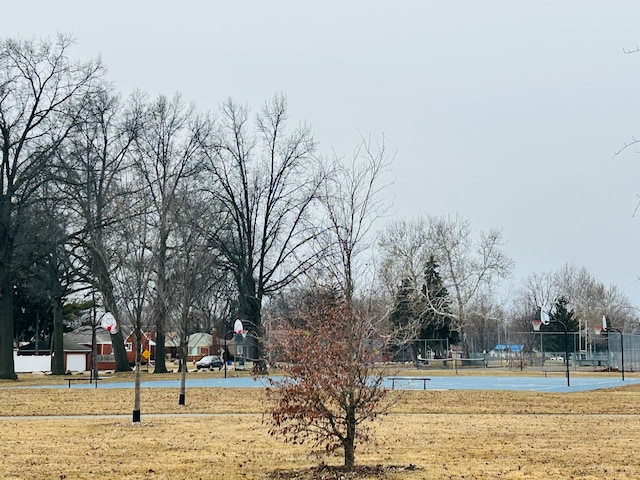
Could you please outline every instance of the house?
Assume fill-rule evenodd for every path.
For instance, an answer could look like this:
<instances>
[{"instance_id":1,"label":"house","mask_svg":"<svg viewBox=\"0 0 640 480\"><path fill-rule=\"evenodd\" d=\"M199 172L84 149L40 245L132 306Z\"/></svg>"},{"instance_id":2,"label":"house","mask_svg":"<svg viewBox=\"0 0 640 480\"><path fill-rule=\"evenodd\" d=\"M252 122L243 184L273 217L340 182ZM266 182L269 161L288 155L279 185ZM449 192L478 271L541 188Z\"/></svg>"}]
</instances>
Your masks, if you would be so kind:
<instances>
[{"instance_id":1,"label":"house","mask_svg":"<svg viewBox=\"0 0 640 480\"><path fill-rule=\"evenodd\" d=\"M115 359L112 348L111 334L101 327L95 327L96 347L96 354L97 368L100 370L111 370L115 369ZM93 330L91 325L84 325L70 332L64 334L64 342L83 346L87 348L91 351ZM90 369L91 361L89 353L89 361L87 369Z\"/></svg>"},{"instance_id":2,"label":"house","mask_svg":"<svg viewBox=\"0 0 640 480\"><path fill-rule=\"evenodd\" d=\"M200 332L189 335L188 340L188 361L196 361L206 355L215 354L219 353L213 344L213 337L209 333Z\"/></svg>"},{"instance_id":3,"label":"house","mask_svg":"<svg viewBox=\"0 0 640 480\"><path fill-rule=\"evenodd\" d=\"M218 348L212 343L213 339L212 335L202 332L198 332L190 335L188 339L188 360L192 361L196 361L206 355L215 354L219 353ZM176 332L167 332L165 335L165 351L168 358L172 359L179 358L180 354L180 335ZM149 359L153 362L156 357L156 353L157 339L155 331L147 331L142 333L142 351L147 350L150 354ZM125 338L125 347L129 361L132 365L135 361L135 350L136 340L135 333L133 332Z\"/></svg>"},{"instance_id":4,"label":"house","mask_svg":"<svg viewBox=\"0 0 640 480\"><path fill-rule=\"evenodd\" d=\"M142 332L141 353L147 352L150 354L145 361L144 356L141 359L141 363L146 363L149 361L154 361L156 357L156 331L150 331L146 332ZM136 336L135 332L131 332L124 340L127 357L130 364L134 366L136 359L135 357L136 353Z\"/></svg>"},{"instance_id":5,"label":"house","mask_svg":"<svg viewBox=\"0 0 640 480\"><path fill-rule=\"evenodd\" d=\"M39 340L37 344L33 341L20 346L14 353L14 368L17 373L25 372L44 371L51 371L51 362L52 358L49 340ZM90 357L91 349L83 345L77 344L64 336L63 341L64 369L66 371L81 372L90 369Z\"/></svg>"}]
</instances>

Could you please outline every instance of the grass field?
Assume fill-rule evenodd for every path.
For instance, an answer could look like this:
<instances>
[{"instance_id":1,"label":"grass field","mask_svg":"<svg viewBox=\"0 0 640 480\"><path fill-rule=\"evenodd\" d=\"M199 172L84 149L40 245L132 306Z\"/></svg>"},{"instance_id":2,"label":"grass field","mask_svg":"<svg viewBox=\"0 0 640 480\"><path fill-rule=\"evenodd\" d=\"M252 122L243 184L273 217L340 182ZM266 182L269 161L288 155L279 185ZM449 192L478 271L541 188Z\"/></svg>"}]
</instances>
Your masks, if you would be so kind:
<instances>
[{"instance_id":1,"label":"grass field","mask_svg":"<svg viewBox=\"0 0 640 480\"><path fill-rule=\"evenodd\" d=\"M372 426L377 441L357 447L356 463L360 468L352 475L329 467L342 465L341 452L327 457L305 445L287 445L267 434L265 394L262 389L188 388L185 406L178 406L178 389L142 389L142 422L132 424L133 389L13 388L46 383L64 383L61 378L24 376L17 382L0 382L0 477L6 479L69 479L92 478L171 479L355 478L420 479L640 479L640 462L634 452L640 433L640 386L564 394L487 391L430 391L392 392L399 400L391 413ZM116 375L118 381L129 381L131 373Z\"/></svg>"}]
</instances>

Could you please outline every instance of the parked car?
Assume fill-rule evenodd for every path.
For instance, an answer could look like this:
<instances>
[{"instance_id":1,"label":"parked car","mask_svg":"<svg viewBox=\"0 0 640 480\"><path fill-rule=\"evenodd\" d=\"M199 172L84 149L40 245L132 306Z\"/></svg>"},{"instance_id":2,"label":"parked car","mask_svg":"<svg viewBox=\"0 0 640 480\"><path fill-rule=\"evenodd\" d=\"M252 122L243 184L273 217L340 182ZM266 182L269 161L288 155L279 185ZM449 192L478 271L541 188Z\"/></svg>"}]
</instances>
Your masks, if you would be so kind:
<instances>
[{"instance_id":1,"label":"parked car","mask_svg":"<svg viewBox=\"0 0 640 480\"><path fill-rule=\"evenodd\" d=\"M198 370L203 369L209 369L211 370L215 368L222 369L223 363L219 356L215 355L209 355L204 357L195 363Z\"/></svg>"}]
</instances>

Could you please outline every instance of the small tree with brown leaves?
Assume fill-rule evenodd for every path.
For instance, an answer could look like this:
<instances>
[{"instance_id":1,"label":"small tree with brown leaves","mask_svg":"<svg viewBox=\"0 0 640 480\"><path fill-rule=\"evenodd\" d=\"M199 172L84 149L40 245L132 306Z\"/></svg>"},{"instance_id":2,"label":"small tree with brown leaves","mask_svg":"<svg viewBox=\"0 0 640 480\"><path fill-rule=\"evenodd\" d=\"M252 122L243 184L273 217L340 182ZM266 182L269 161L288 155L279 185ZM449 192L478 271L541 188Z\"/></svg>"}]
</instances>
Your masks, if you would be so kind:
<instances>
[{"instance_id":1,"label":"small tree with brown leaves","mask_svg":"<svg viewBox=\"0 0 640 480\"><path fill-rule=\"evenodd\" d=\"M392 403L383 384L385 369L374 363L379 357L383 347L383 339L377 334L376 321L341 300L319 301L296 319L281 320L281 324L273 330L271 348L276 350L278 360L284 374L281 380L272 380L272 387L267 391L272 402L270 435L282 435L287 442L302 443L308 440L312 441L314 446L322 446L329 452L342 448L344 452L344 466L350 469L355 465L356 438L359 442L369 440L370 433L365 423L376 419L387 411Z\"/></svg>"}]
</instances>

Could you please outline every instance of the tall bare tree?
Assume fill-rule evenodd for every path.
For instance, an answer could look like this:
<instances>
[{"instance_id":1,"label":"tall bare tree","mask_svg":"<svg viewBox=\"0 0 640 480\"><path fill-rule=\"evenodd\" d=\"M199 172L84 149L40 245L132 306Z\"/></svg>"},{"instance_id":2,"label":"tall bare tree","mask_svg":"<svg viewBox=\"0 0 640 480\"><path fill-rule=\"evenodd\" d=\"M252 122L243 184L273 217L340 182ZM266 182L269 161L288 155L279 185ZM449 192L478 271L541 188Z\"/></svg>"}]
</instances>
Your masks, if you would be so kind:
<instances>
[{"instance_id":1,"label":"tall bare tree","mask_svg":"<svg viewBox=\"0 0 640 480\"><path fill-rule=\"evenodd\" d=\"M398 341L397 348L417 339L420 333L422 320L429 316L442 319L449 317L443 314L449 308L439 300L447 292L444 286L438 286L435 293L431 292L431 297L423 295L423 286L426 287L426 273L438 264L434 258L433 246L429 239L429 223L424 216L409 220L399 219L387 224L378 237L378 247L382 253L378 275L384 287L386 296L392 304L389 310L389 320L395 331L395 337ZM429 298L434 307L430 312L426 307L429 303Z\"/></svg>"},{"instance_id":2,"label":"tall bare tree","mask_svg":"<svg viewBox=\"0 0 640 480\"><path fill-rule=\"evenodd\" d=\"M223 226L210 231L210 240L225 258L224 267L234 276L238 291L238 315L261 329L261 312L263 297L278 292L315 264L318 257L312 252L311 243L315 236L315 229L309 220L312 203L317 196L320 181L314 156L315 144L309 128L287 129L287 105L283 96L276 96L266 104L256 119L256 129L252 131L248 109L230 100L222 106L220 123L216 134L206 142L207 166L211 180L210 193L214 204L220 206L219 217Z\"/></svg>"},{"instance_id":3,"label":"tall bare tree","mask_svg":"<svg viewBox=\"0 0 640 480\"><path fill-rule=\"evenodd\" d=\"M47 178L57 150L75 126L93 92L94 84L104 74L101 61L76 62L69 59L67 52L72 42L72 38L60 36L54 41L47 39L41 41L4 39L0 41L0 165L1 169L0 190L0 378L16 379L13 358L13 327L12 304L13 260L16 232L22 222L18 214L20 206L30 201L39 184Z\"/></svg>"},{"instance_id":4,"label":"tall bare tree","mask_svg":"<svg viewBox=\"0 0 640 480\"><path fill-rule=\"evenodd\" d=\"M408 281L414 291L418 293L423 275L433 253L431 244L429 240L429 225L425 217L418 217L410 220L401 219L395 220L387 225L378 236L378 246L382 253L379 274L388 295L394 295L398 286Z\"/></svg>"},{"instance_id":5,"label":"tall bare tree","mask_svg":"<svg viewBox=\"0 0 640 480\"><path fill-rule=\"evenodd\" d=\"M514 262L501 251L502 239L501 232L495 229L474 235L468 222L459 217L429 216L411 222L401 221L391 225L381 237L380 244L384 252L383 267L390 279L399 274L401 279L418 279L424 270L428 260L433 256L439 265L444 288L449 292L451 301L446 312L439 308L435 298L430 298L428 288L421 298L425 309L451 319L451 328L458 331L462 340L465 356L470 355L465 331L474 315L482 317L489 298L496 283L510 274ZM421 295L416 281L415 295ZM479 306L484 306L479 311L475 308Z\"/></svg>"},{"instance_id":6,"label":"tall bare tree","mask_svg":"<svg viewBox=\"0 0 640 480\"><path fill-rule=\"evenodd\" d=\"M534 272L525 279L521 287L517 296L519 303L523 303L529 312L534 313L541 308L545 308L547 311L550 310L555 301L558 296L555 277L552 272L542 272L540 273Z\"/></svg>"},{"instance_id":7,"label":"tall bare tree","mask_svg":"<svg viewBox=\"0 0 640 480\"><path fill-rule=\"evenodd\" d=\"M64 363L63 338L64 325L63 318L63 307L67 298L78 284L78 269L72 263L65 243L67 239L63 203L53 192L46 189L37 202L30 203L28 207L29 212L21 211L22 226L17 233L14 260L16 276L14 286L16 292L28 297L27 304L38 304L45 308L42 315L37 311L37 322L51 333L50 347L52 351L51 372L55 375L65 374ZM34 331L37 342L44 328L35 327Z\"/></svg>"},{"instance_id":8,"label":"tall bare tree","mask_svg":"<svg viewBox=\"0 0 640 480\"><path fill-rule=\"evenodd\" d=\"M199 156L200 139L208 137L210 125L207 118L197 115L193 105L186 105L177 93L171 100L162 95L148 105L144 132L138 140L139 160L136 165L155 210L154 228L157 240L154 246L154 280L155 288L153 304L153 314L156 330L156 355L154 373L166 373L165 348L166 325L169 312L169 292L168 281L171 271L170 236L175 226L175 213L181 208L179 191L188 190L187 182L194 180L200 167Z\"/></svg>"},{"instance_id":9,"label":"tall bare tree","mask_svg":"<svg viewBox=\"0 0 640 480\"><path fill-rule=\"evenodd\" d=\"M142 127L142 116L139 96L132 96L126 105L110 86L105 86L93 97L65 149L61 150L59 157L63 167L63 186L67 194L67 202L75 230L72 234L71 241L78 262L84 265L86 283L92 286L93 291L99 292L104 309L112 314L119 326L111 332L111 337L117 372L130 370L125 350L121 324L122 319L113 278L119 266L116 260L121 256L118 250L122 245L122 236L126 234L124 225L130 216L135 214L131 197L139 187L131 181L132 173L132 163L131 152L134 142Z\"/></svg>"},{"instance_id":10,"label":"tall bare tree","mask_svg":"<svg viewBox=\"0 0 640 480\"><path fill-rule=\"evenodd\" d=\"M389 210L380 195L385 185L383 176L390 166L391 161L384 144L372 145L370 138L363 138L349 160L335 157L329 166L320 190L319 197L324 210L325 228L318 233L317 242L320 247L320 258L325 269L329 272L332 283L338 285L346 301L351 302L356 288L356 278L362 266L358 259L364 251L372 245L373 240L371 233L374 223Z\"/></svg>"},{"instance_id":11,"label":"tall bare tree","mask_svg":"<svg viewBox=\"0 0 640 480\"><path fill-rule=\"evenodd\" d=\"M188 349L188 337L195 326L199 308L224 279L224 272L218 271L216 252L208 246L208 227L215 222L207 205L202 201L200 196L184 191L181 196L187 197L181 202L182 208L177 213L174 240L175 248L181 253L174 259L171 277L172 294L171 309L176 320L175 325L180 337L180 367L181 375L179 404L184 405L186 400L186 384Z\"/></svg>"},{"instance_id":12,"label":"tall bare tree","mask_svg":"<svg viewBox=\"0 0 640 480\"><path fill-rule=\"evenodd\" d=\"M498 281L510 275L514 262L502 252L501 248L503 244L501 230L493 229L474 236L469 223L459 217L440 217L430 216L429 221L430 226L429 237L434 253L440 264L445 286L450 293L452 299L451 308L448 314L461 336L465 357L469 357L469 349L466 334L466 329L476 306L485 303L478 301L488 294ZM433 309L433 303L428 304Z\"/></svg>"},{"instance_id":13,"label":"tall bare tree","mask_svg":"<svg viewBox=\"0 0 640 480\"><path fill-rule=\"evenodd\" d=\"M135 339L135 372L133 422L139 422L141 415L141 365L143 338L144 333L148 328L148 323L152 284L153 237L147 216L150 208L150 199L142 192L137 193L135 203L135 214L124 219L120 225L123 232L121 248L117 250L119 268L115 272L114 278L121 305L120 310L123 316L133 328Z\"/></svg>"}]
</instances>

